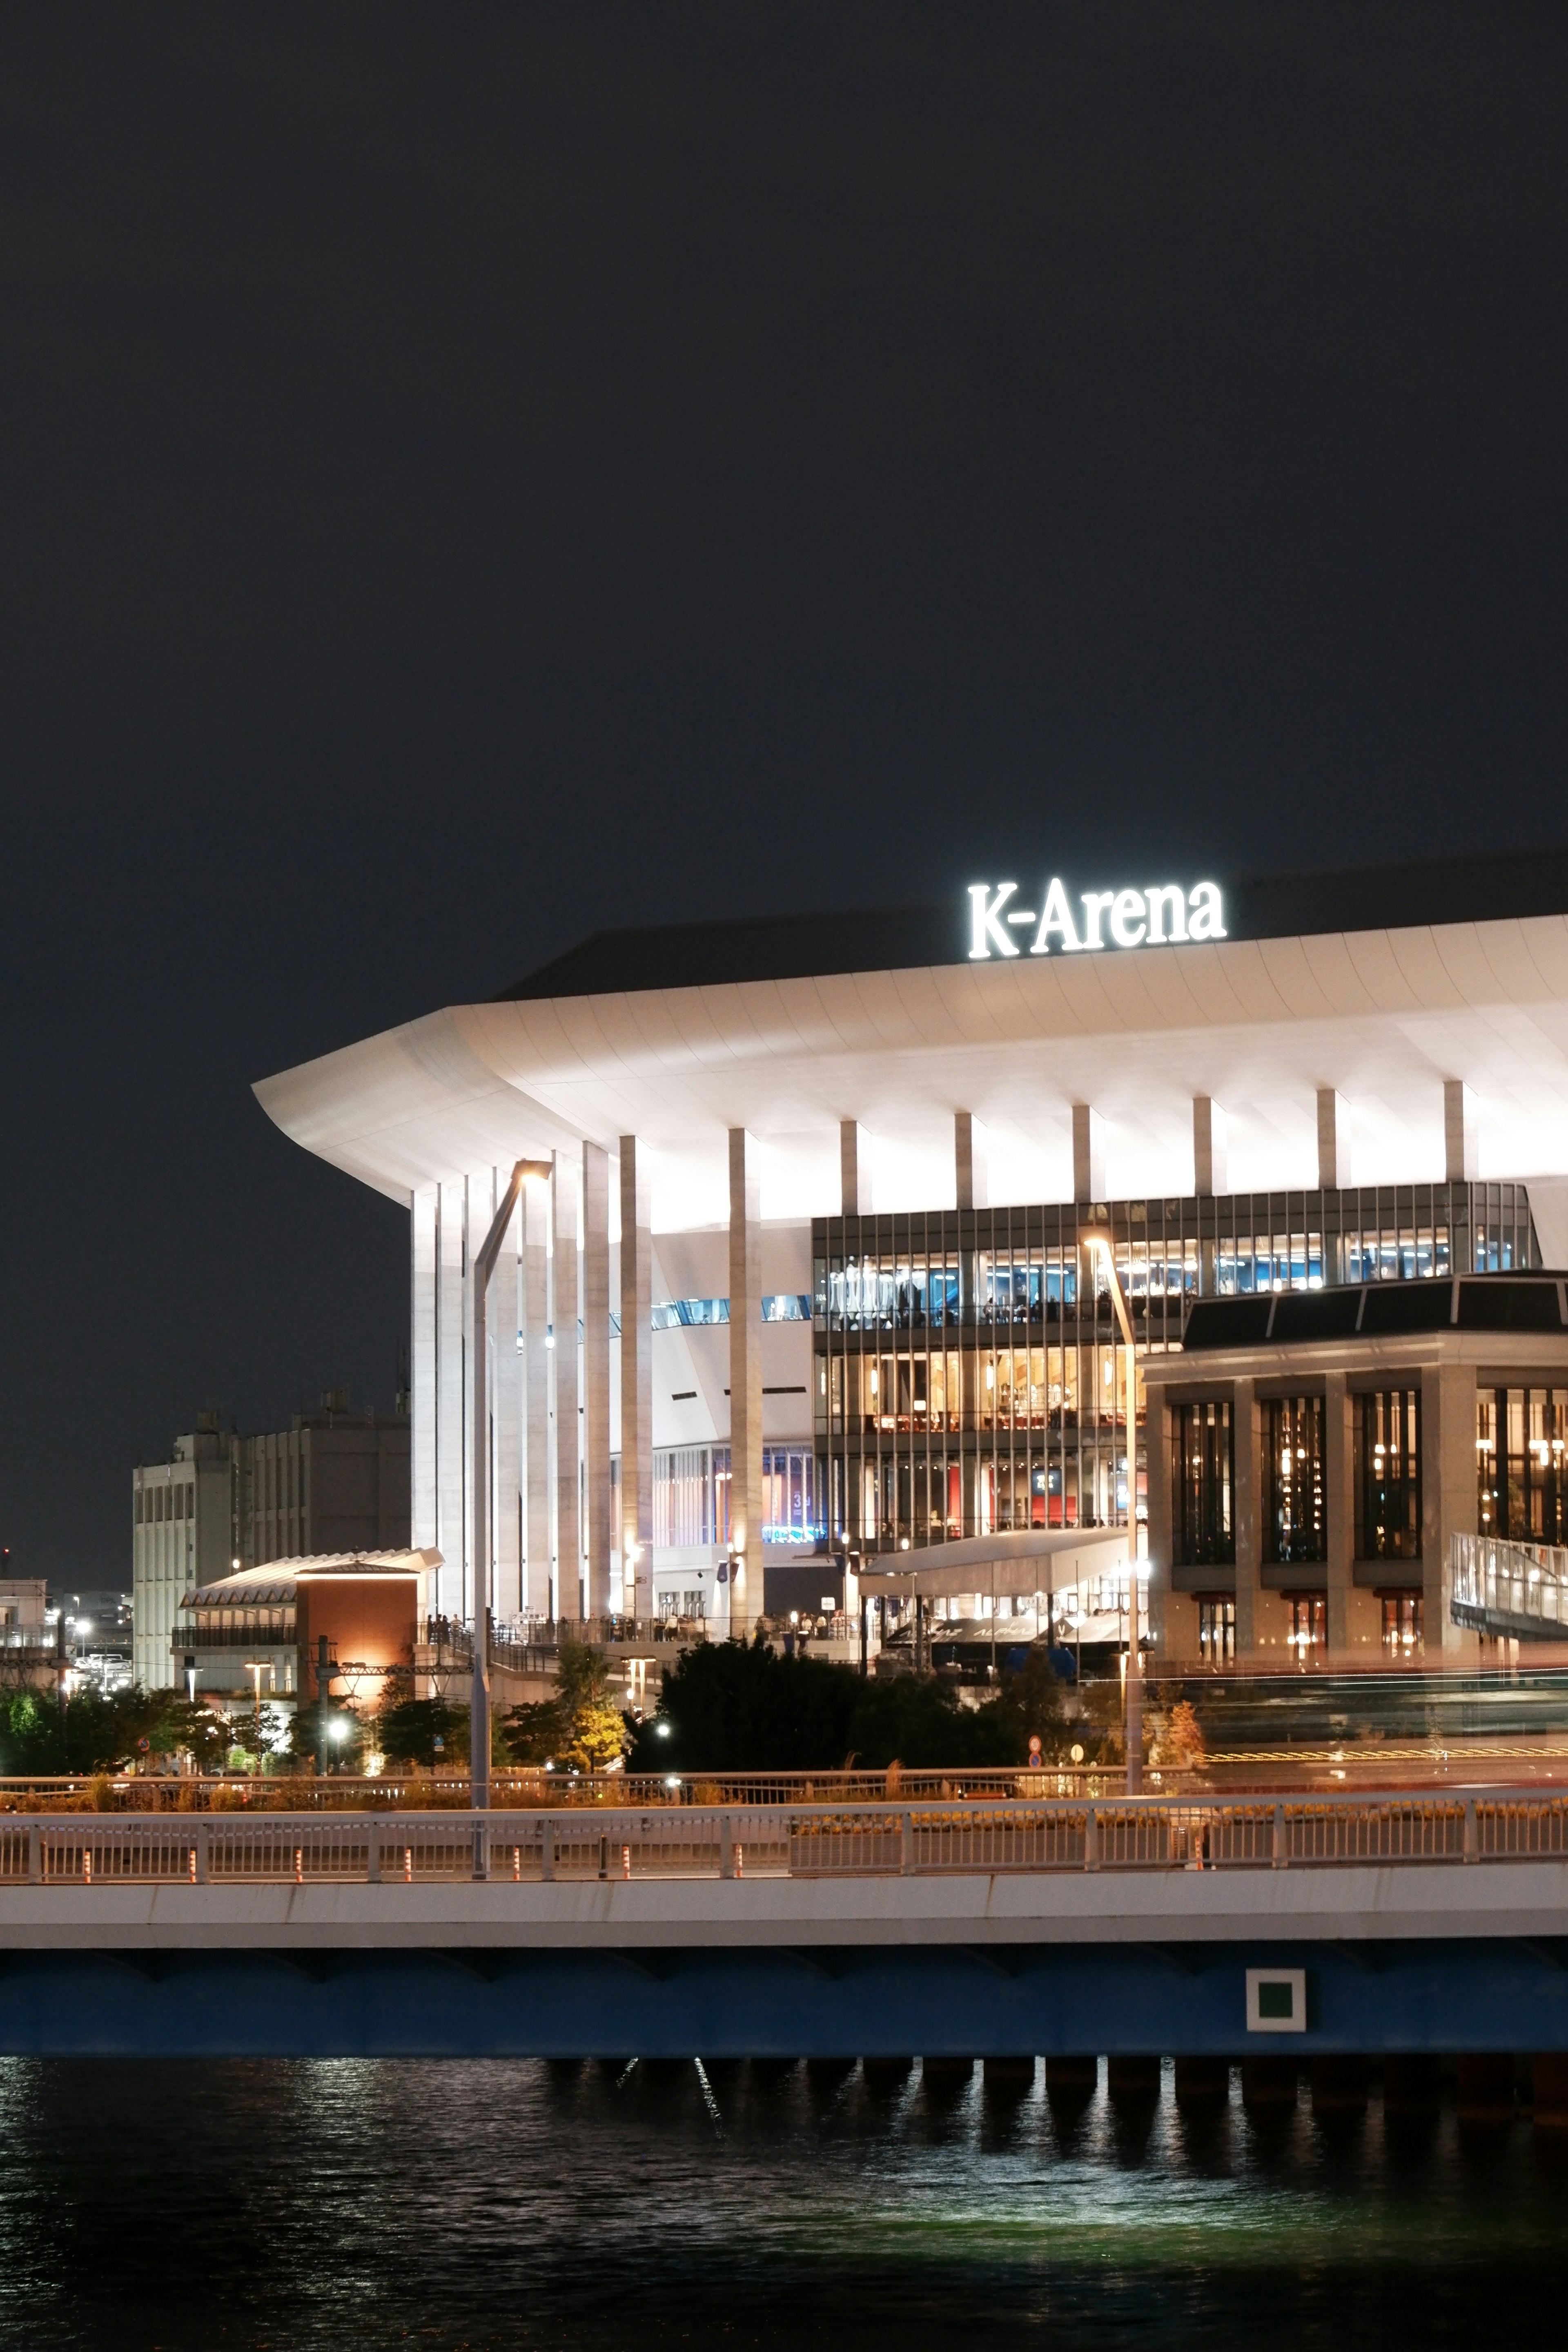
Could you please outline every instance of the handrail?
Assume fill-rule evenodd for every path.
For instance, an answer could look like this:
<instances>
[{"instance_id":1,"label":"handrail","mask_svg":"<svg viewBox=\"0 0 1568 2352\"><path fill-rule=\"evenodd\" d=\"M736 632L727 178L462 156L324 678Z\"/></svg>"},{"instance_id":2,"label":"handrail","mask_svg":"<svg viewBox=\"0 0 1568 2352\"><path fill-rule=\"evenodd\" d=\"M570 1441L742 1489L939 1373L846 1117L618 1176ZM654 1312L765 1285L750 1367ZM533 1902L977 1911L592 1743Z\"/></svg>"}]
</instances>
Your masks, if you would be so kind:
<instances>
[{"instance_id":1,"label":"handrail","mask_svg":"<svg viewBox=\"0 0 1568 2352\"><path fill-rule=\"evenodd\" d=\"M980 1803L925 1800L801 1806L625 1807L593 1815L563 1811L245 1817L34 1816L0 1822L0 1894L7 1886L148 1882L298 1885L311 1881L387 1885L417 1881L847 1877L1452 1864L1568 1858L1568 1794L1518 1790L1462 1796L1423 1791L1300 1798L1131 1798Z\"/></svg>"}]
</instances>

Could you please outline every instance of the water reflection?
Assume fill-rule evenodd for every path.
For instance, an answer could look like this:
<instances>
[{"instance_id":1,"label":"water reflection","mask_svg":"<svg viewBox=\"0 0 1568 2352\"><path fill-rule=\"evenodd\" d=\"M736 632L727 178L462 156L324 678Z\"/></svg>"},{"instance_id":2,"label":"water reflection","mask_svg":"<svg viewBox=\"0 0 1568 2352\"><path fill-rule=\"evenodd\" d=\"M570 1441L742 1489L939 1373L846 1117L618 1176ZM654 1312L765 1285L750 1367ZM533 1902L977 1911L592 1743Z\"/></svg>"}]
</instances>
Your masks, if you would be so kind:
<instances>
[{"instance_id":1,"label":"water reflection","mask_svg":"<svg viewBox=\"0 0 1568 2352\"><path fill-rule=\"evenodd\" d=\"M601 2064L0 2064L0 2336L20 2345L281 2347L581 2346L590 2334L616 2343L876 2346L1185 2343L1195 2330L1242 2346L1439 2343L1495 2334L1500 2310L1516 2341L1555 2329L1555 2284L1568 2184L1565 2137L1516 2123L1461 2131L1451 2100L1386 2115L1375 2080L1368 2101L1316 2112L1308 2098L1244 2108L1239 2096L1177 2106L1168 2066L1157 2097L1112 2105L1102 2080L1091 2090L900 2067Z\"/></svg>"}]
</instances>

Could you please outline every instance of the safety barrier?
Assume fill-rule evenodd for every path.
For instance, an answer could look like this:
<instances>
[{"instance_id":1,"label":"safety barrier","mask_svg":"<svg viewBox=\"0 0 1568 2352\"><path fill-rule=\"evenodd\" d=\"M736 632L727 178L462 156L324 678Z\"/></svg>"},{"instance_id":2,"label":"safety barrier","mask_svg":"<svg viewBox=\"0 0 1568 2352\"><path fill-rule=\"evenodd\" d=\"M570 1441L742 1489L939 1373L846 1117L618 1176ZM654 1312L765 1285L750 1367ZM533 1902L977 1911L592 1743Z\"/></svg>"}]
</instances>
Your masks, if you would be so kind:
<instances>
[{"instance_id":1,"label":"safety barrier","mask_svg":"<svg viewBox=\"0 0 1568 2352\"><path fill-rule=\"evenodd\" d=\"M1568 1794L1495 1790L1463 1798L1422 1793L1332 1798L1170 1799L795 1806L765 1805L643 1810L254 1817L13 1816L0 1826L0 1887L33 1885L402 1883L483 1879L534 1882L699 1877L927 1875L1479 1863L1568 1857Z\"/></svg>"}]
</instances>

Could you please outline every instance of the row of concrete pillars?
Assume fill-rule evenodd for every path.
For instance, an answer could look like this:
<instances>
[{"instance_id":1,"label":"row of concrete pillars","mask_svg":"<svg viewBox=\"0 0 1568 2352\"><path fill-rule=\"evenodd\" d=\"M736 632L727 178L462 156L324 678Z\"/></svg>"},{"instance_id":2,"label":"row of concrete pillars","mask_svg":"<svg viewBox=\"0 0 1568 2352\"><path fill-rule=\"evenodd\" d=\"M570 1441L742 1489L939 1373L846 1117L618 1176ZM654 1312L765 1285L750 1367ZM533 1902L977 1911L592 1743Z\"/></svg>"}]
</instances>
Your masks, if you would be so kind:
<instances>
[{"instance_id":1,"label":"row of concrete pillars","mask_svg":"<svg viewBox=\"0 0 1568 2352\"><path fill-rule=\"evenodd\" d=\"M1220 2105L1230 2100L1237 2075L1243 2106L1259 2111L1294 2106L1305 2090L1316 2113L1359 2111L1379 2090L1385 2115L1435 2114L1447 2102L1466 2124L1501 2124L1528 2114L1541 2126L1568 2129L1568 2053L1524 2054L1505 2053L1458 2054L1321 2055L1307 2060L1270 2055L1233 2061L1213 2057L1178 2057L1173 2063L1173 2096L1183 2106ZM987 2089L1022 2094L1035 2084L1039 2061L1026 2056L969 2058L928 2056L919 2063L927 2089L952 2095L972 2081L978 2065ZM1104 2061L1104 2086L1112 2104L1128 2108L1152 2105L1161 2099L1164 2082L1163 2061L1157 2056L1121 2056ZM1056 2104L1084 2105L1100 2088L1102 2062L1091 2055L1045 2059L1046 2095ZM916 2063L912 2058L880 2057L859 2062L867 2088L889 2095L910 2079ZM807 2063L813 2077L842 2079L854 2070L851 2060L814 2060Z\"/></svg>"}]
</instances>

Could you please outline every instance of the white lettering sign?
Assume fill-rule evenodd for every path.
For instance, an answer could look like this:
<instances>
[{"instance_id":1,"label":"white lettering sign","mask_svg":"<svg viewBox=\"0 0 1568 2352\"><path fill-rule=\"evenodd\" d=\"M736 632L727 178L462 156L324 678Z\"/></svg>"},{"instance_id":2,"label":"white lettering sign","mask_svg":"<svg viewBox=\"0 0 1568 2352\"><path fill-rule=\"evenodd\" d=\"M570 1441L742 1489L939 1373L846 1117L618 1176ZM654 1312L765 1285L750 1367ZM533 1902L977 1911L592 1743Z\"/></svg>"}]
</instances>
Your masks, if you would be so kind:
<instances>
[{"instance_id":1,"label":"white lettering sign","mask_svg":"<svg viewBox=\"0 0 1568 2352\"><path fill-rule=\"evenodd\" d=\"M972 941L969 960L1017 957L1025 951L1018 934L1030 933L1026 952L1033 955L1089 950L1226 938L1219 885L1203 880L1187 889L1175 884L1082 893L1078 902L1083 912L1077 920L1062 879L1051 877L1038 908L1016 904L1017 882L970 884Z\"/></svg>"}]
</instances>

